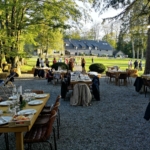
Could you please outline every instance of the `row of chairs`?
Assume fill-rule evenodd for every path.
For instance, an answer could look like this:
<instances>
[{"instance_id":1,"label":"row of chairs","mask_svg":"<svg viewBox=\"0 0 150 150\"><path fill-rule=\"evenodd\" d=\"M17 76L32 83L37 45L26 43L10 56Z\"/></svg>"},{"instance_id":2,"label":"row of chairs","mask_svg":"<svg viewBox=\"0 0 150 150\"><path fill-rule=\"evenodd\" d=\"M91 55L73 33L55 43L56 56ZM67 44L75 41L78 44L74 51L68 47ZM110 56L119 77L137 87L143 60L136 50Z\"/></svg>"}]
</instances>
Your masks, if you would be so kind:
<instances>
[{"instance_id":1,"label":"row of chairs","mask_svg":"<svg viewBox=\"0 0 150 150\"><path fill-rule=\"evenodd\" d=\"M119 87L123 81L124 85L127 85L127 81L130 82L131 82L130 79L130 77L128 73L113 73L115 74L108 72L110 71L106 71L106 78L105 78L107 83L113 82L111 81L113 80L117 83L115 84L119 84Z\"/></svg>"},{"instance_id":2,"label":"row of chairs","mask_svg":"<svg viewBox=\"0 0 150 150\"><path fill-rule=\"evenodd\" d=\"M57 150L57 146L55 132L54 122L56 118L57 124L57 137L59 140L59 135L60 117L59 107L60 105L60 100L61 96L58 96L55 101L54 105L52 106L47 107L47 106L44 107L31 130L25 134L24 139L24 143L27 144L28 144L28 148L31 149L31 145L34 143L41 143L46 142L48 143L51 150L53 149L53 147L49 139L51 139L50 138L53 132L54 144L55 150Z\"/></svg>"}]
</instances>

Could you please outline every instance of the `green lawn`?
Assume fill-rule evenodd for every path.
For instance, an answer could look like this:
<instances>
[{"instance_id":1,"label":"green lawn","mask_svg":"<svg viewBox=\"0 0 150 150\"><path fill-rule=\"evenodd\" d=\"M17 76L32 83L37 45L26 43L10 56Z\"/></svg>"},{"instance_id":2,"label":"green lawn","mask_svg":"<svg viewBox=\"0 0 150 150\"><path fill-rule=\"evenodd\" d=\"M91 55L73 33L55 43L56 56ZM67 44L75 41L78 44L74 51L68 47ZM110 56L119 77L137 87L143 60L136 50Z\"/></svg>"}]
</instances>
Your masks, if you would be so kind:
<instances>
[{"instance_id":1,"label":"green lawn","mask_svg":"<svg viewBox=\"0 0 150 150\"><path fill-rule=\"evenodd\" d=\"M95 57L94 59L94 63L101 63L105 65L106 67L109 66L116 66L116 65L120 67L121 70L126 70L128 67L128 61L131 60L130 58L123 58L125 59L117 58L109 58ZM25 71L32 70L33 66L34 68L36 64L37 57L34 57L26 59L27 64L23 66L21 66L21 71ZM92 63L91 60L92 57L86 57L88 56L84 57L86 61L86 67L85 67L87 71L89 71L89 67L91 64ZM53 58L49 58L50 61L50 65L52 65ZM143 74L143 71L139 71L139 75ZM143 59L142 63L143 61L143 67L144 65L145 67L145 62ZM133 62L136 60L134 59L132 59ZM77 57L77 61L81 61L78 59ZM57 56L56 59L58 60ZM80 62L77 63L80 64ZM144 67L143 68L144 71Z\"/></svg>"}]
</instances>

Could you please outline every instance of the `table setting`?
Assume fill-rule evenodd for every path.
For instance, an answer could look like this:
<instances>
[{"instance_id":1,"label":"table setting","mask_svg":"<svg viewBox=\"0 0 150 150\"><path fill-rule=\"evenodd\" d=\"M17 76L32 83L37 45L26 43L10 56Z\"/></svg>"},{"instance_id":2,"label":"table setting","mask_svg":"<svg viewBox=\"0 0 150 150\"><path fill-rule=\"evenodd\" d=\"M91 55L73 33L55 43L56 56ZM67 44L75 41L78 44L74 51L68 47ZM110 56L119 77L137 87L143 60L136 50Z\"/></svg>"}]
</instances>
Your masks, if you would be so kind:
<instances>
[{"instance_id":1,"label":"table setting","mask_svg":"<svg viewBox=\"0 0 150 150\"><path fill-rule=\"evenodd\" d=\"M36 109L32 108L25 108L27 107L34 107L43 104L43 100L40 100L47 97L47 94L39 94L33 93L31 89L25 89L23 94L22 90L22 86L19 86L18 89L15 85L14 88L12 90L12 94L8 99L8 100L0 102L0 107L5 110L0 110L0 116L1 114L5 115L1 118L0 119L0 125L5 125L5 124L10 122L11 119L12 121L12 117L16 116L33 115L36 113ZM22 97L22 99L20 102L20 97ZM4 121L4 120L8 120L8 121ZM4 116L7 115L6 117Z\"/></svg>"}]
</instances>

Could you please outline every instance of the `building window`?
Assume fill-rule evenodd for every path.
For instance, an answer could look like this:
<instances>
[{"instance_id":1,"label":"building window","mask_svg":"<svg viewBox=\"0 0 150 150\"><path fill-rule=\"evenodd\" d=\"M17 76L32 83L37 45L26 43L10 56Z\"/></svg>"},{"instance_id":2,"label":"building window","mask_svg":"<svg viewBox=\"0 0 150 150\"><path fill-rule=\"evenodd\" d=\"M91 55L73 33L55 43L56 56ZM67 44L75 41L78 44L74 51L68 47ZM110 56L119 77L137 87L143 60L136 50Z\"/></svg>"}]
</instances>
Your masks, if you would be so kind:
<instances>
[{"instance_id":1,"label":"building window","mask_svg":"<svg viewBox=\"0 0 150 150\"><path fill-rule=\"evenodd\" d=\"M91 50L91 47L89 47L89 50Z\"/></svg>"},{"instance_id":2,"label":"building window","mask_svg":"<svg viewBox=\"0 0 150 150\"><path fill-rule=\"evenodd\" d=\"M66 42L66 46L69 46L68 42L67 44Z\"/></svg>"},{"instance_id":3,"label":"building window","mask_svg":"<svg viewBox=\"0 0 150 150\"><path fill-rule=\"evenodd\" d=\"M97 47L95 47L95 50L97 50Z\"/></svg>"}]
</instances>

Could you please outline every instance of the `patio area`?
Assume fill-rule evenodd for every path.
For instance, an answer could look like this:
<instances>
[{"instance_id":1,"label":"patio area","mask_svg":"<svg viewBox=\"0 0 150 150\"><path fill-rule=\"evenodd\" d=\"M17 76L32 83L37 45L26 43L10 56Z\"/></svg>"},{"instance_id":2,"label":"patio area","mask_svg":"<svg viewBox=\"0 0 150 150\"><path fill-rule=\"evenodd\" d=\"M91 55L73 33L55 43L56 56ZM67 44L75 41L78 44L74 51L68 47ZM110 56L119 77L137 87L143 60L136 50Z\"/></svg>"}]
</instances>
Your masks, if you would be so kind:
<instances>
[{"instance_id":1,"label":"patio area","mask_svg":"<svg viewBox=\"0 0 150 150\"><path fill-rule=\"evenodd\" d=\"M90 106L86 107L80 106L70 106L69 98L67 101L61 100L60 111L61 118L60 133L60 139L57 139L57 146L58 150L136 150L149 150L150 144L149 140L150 134L150 122L143 119L145 110L149 101L149 93L147 93L147 97L145 99L144 94L140 94L135 91L135 87L131 84L127 86L117 86L114 84L110 84L106 83L105 78L101 77L100 80L100 89L101 101L92 101ZM29 78L15 78L15 85L22 85L23 89L35 89L42 90L46 93L50 93L50 98L48 104L50 105L55 102L56 96L60 94L61 87L60 84L55 85L51 84L47 84L46 80L42 79L36 79L31 77ZM9 133L9 145L10 149L15 150L15 142L13 133ZM48 150L48 146L43 146L39 144L33 144L32 149L43 150ZM5 150L5 144L3 134L0 138L0 143L1 147L0 149ZM134 78L133 81L134 84Z\"/></svg>"}]
</instances>

